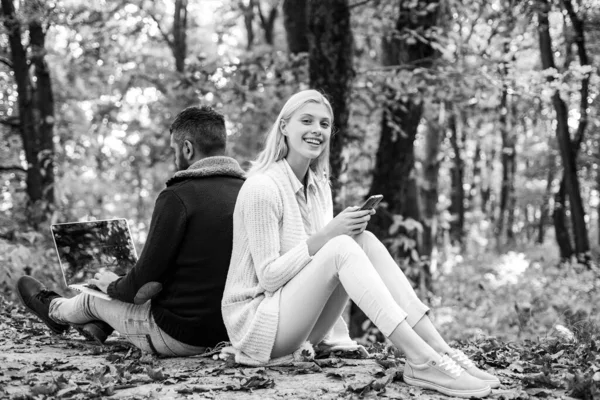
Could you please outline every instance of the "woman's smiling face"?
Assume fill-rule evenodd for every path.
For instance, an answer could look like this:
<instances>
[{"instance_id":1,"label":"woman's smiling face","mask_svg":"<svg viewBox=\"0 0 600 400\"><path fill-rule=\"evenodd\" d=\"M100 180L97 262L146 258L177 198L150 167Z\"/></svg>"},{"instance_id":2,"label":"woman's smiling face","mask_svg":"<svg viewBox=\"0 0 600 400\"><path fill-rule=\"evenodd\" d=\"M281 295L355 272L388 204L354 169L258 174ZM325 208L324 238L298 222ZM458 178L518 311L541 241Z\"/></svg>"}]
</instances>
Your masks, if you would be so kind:
<instances>
[{"instance_id":1,"label":"woman's smiling face","mask_svg":"<svg viewBox=\"0 0 600 400\"><path fill-rule=\"evenodd\" d=\"M320 103L308 102L293 113L287 123L282 123L282 133L287 137L288 153L287 157L288 161L299 162L308 162L319 157L329 144L331 133L331 122L332 118L327 107Z\"/></svg>"}]
</instances>

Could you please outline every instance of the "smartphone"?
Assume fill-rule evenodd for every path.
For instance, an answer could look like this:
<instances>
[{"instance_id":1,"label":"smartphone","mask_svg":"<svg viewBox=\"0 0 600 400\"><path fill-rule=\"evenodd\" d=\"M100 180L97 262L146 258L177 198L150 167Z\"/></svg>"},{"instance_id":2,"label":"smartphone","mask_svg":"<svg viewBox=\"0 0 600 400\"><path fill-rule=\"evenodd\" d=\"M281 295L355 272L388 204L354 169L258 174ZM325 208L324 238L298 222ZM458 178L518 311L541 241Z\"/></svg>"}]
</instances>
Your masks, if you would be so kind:
<instances>
[{"instance_id":1,"label":"smartphone","mask_svg":"<svg viewBox=\"0 0 600 400\"><path fill-rule=\"evenodd\" d=\"M360 210L366 210L373 209L382 201L383 197L383 195L374 195L369 197L361 207Z\"/></svg>"}]
</instances>

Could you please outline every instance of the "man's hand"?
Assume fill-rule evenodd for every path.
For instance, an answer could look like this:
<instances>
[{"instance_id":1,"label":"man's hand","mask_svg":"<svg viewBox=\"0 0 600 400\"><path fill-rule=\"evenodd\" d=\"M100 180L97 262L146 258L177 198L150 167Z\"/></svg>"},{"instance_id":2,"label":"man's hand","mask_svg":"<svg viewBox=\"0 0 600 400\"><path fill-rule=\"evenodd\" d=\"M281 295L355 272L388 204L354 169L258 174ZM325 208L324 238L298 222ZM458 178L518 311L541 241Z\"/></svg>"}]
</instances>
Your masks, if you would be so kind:
<instances>
[{"instance_id":1,"label":"man's hand","mask_svg":"<svg viewBox=\"0 0 600 400\"><path fill-rule=\"evenodd\" d=\"M120 278L119 276L114 273L109 271L104 272L96 273L93 280L92 278L89 282L89 284L94 285L100 290L105 293L107 293L107 287L114 281Z\"/></svg>"}]
</instances>

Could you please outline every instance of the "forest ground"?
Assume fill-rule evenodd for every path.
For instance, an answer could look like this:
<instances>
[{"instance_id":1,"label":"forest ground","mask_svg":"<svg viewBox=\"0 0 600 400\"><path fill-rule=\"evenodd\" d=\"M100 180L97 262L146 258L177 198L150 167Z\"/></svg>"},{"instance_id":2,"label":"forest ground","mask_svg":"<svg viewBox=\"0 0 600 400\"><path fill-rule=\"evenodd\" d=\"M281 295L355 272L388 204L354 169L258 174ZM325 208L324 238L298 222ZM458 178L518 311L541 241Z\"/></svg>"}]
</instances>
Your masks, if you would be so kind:
<instances>
[{"instance_id":1,"label":"forest ground","mask_svg":"<svg viewBox=\"0 0 600 400\"><path fill-rule=\"evenodd\" d=\"M98 397L125 399L190 399L213 398L222 399L333 398L412 398L439 399L448 398L434 392L408 386L402 380L403 357L394 348L377 343L370 346L371 359L354 359L351 354L319 354L316 360L269 368L249 368L209 357L159 358L142 354L114 333L103 347L84 340L75 331L61 336L54 335L9 296L0 300L0 399L84 399ZM499 399L569 398L600 399L600 336L598 327L600 275L596 269L589 270L576 265L555 265L548 260L548 250L540 248L523 253L510 252L502 256L490 255L443 264L436 285L436 296L430 300L434 310L432 317L445 336L481 367L495 373L502 382L501 388L493 391L490 398ZM371 327L360 340L366 341L375 333Z\"/></svg>"}]
</instances>

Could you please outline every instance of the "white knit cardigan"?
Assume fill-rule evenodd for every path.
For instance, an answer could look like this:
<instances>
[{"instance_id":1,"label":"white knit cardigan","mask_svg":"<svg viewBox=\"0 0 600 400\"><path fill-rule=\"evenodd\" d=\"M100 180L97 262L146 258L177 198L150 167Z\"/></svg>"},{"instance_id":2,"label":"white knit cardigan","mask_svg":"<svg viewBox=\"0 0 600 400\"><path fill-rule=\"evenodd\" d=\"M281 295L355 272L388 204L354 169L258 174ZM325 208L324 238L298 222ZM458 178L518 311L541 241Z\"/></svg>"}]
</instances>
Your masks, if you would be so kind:
<instances>
[{"instance_id":1,"label":"white knit cardigan","mask_svg":"<svg viewBox=\"0 0 600 400\"><path fill-rule=\"evenodd\" d=\"M270 357L277 330L281 288L311 261L307 245L308 236L305 231L300 210L289 174L290 169L285 159L275 163L264 172L254 175L247 179L239 193L233 217L233 251L222 303L223 319L238 360L251 360L253 364L265 364L271 362ZM325 213L323 220L326 225L333 217L331 190L326 179L315 177L317 202L321 209L314 207L313 212ZM349 341L347 328L341 317L336 326L341 326L342 341Z\"/></svg>"}]
</instances>

